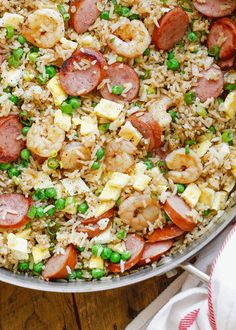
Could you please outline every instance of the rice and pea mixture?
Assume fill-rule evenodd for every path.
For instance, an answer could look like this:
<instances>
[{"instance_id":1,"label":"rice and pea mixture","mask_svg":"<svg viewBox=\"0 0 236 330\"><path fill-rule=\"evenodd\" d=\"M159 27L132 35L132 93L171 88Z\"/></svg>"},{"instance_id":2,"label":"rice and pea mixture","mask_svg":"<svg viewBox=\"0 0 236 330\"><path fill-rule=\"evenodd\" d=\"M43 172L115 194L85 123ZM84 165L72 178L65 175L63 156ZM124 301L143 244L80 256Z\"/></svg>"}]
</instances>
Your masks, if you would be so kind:
<instances>
[{"instance_id":1,"label":"rice and pea mixture","mask_svg":"<svg viewBox=\"0 0 236 330\"><path fill-rule=\"evenodd\" d=\"M217 80L214 70L220 70L218 65L220 47L208 48L206 42L212 20L198 12L190 1L162 0L104 0L97 3L98 15L85 31L77 33L79 28L72 18L77 9L69 0L59 2L51 0L2 0L0 4L0 54L1 59L0 106L0 137L2 118L14 115L22 126L17 141L23 141L19 156L14 162L0 161L0 194L24 195L29 203L27 214L21 226L5 225L7 216L14 219L18 215L16 210L0 206L0 266L13 271L42 277L46 279L65 278L69 280L84 279L88 280L120 275L134 266L143 266L154 260L153 267L161 257L155 250L160 244L168 255L181 251L199 237L223 214L225 208L233 203L236 172L235 147L236 72L232 67L223 73L223 88L219 96L201 100L195 91L203 71L214 68L208 80ZM160 26L160 18L175 8L180 8L189 17L187 32L170 50L157 49L151 39L155 28ZM126 65L133 70L131 82L112 84L105 72L116 67L118 76ZM81 80L82 84L94 85L93 73L99 76L96 86L90 91L83 90L77 95L67 93ZM69 76L70 67L63 62L77 56L73 69L78 71L79 78ZM107 62L103 66L104 75L100 75L100 56ZM163 238L163 232L166 228L175 234ZM51 259L50 268L60 265L61 269L45 271ZM143 257L146 247L155 252ZM133 96L129 96L133 89L132 80L137 88ZM117 43L116 36L124 40L122 44ZM52 21L47 16L53 10ZM30 15L35 15L29 27ZM130 39L138 42L129 45ZM76 51L80 50L79 55L71 55ZM41 14L37 16L37 10L43 10ZM231 15L230 19L235 22L235 17ZM89 56L86 49L92 49Z\"/></svg>"}]
</instances>

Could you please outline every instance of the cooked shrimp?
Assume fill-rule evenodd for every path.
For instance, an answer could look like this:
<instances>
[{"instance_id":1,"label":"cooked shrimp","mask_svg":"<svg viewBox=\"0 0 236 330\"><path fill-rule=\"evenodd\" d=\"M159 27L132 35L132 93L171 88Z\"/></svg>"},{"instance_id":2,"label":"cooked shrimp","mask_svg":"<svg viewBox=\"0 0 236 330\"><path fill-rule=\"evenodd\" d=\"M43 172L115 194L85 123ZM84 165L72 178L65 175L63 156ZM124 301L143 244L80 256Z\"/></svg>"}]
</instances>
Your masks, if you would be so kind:
<instances>
[{"instance_id":1,"label":"cooked shrimp","mask_svg":"<svg viewBox=\"0 0 236 330\"><path fill-rule=\"evenodd\" d=\"M41 157L47 158L50 157L59 151L62 147L65 137L65 132L60 128L54 125L41 125L33 124L30 129L27 135L27 142L26 140L27 147L30 151L37 155Z\"/></svg>"},{"instance_id":2,"label":"cooked shrimp","mask_svg":"<svg viewBox=\"0 0 236 330\"><path fill-rule=\"evenodd\" d=\"M108 46L113 50L119 55L129 58L133 58L143 54L143 52L147 49L151 42L151 38L148 31L145 26L141 21L137 20L130 21L127 19L122 19L121 23L118 28L113 31L114 33L109 34L107 40Z\"/></svg>"},{"instance_id":3,"label":"cooked shrimp","mask_svg":"<svg viewBox=\"0 0 236 330\"><path fill-rule=\"evenodd\" d=\"M82 167L82 165L81 161L85 161L90 159L90 153L89 149L82 145L81 143L77 142L70 142L65 145L61 151L60 155L61 159L61 164L62 168L70 170L74 170L78 169Z\"/></svg>"},{"instance_id":4,"label":"cooked shrimp","mask_svg":"<svg viewBox=\"0 0 236 330\"><path fill-rule=\"evenodd\" d=\"M50 48L54 47L59 40L64 37L65 30L64 26L64 22L62 16L55 10L47 8L37 10L29 16L27 20L23 26L21 32L24 37L31 43L41 48Z\"/></svg>"},{"instance_id":5,"label":"cooked shrimp","mask_svg":"<svg viewBox=\"0 0 236 330\"><path fill-rule=\"evenodd\" d=\"M181 183L186 184L194 182L199 178L203 170L203 167L200 159L196 153L191 150L190 150L189 154L186 154L185 149L186 148L181 148L172 152L166 157L166 161L167 167L174 171L169 171L168 173L168 177L176 183Z\"/></svg>"},{"instance_id":6,"label":"cooked shrimp","mask_svg":"<svg viewBox=\"0 0 236 330\"><path fill-rule=\"evenodd\" d=\"M107 144L107 145L105 149L105 161L106 167L108 171L115 171L124 173L125 172L134 164L134 155L136 151L136 148L131 142L127 141L112 141Z\"/></svg>"},{"instance_id":7,"label":"cooked shrimp","mask_svg":"<svg viewBox=\"0 0 236 330\"><path fill-rule=\"evenodd\" d=\"M150 223L152 224L158 219L162 219L162 216L159 203L155 200L150 197L149 195L145 194L134 193L134 194L130 196L121 203L119 209L119 215L122 221L127 224L131 226L135 230L142 230L148 227Z\"/></svg>"},{"instance_id":8,"label":"cooked shrimp","mask_svg":"<svg viewBox=\"0 0 236 330\"><path fill-rule=\"evenodd\" d=\"M169 97L165 96L161 96L159 100L151 104L149 108L149 111L155 121L157 121L161 126L163 130L168 129L172 119L171 118L171 117L167 111L173 104L173 102Z\"/></svg>"}]
</instances>

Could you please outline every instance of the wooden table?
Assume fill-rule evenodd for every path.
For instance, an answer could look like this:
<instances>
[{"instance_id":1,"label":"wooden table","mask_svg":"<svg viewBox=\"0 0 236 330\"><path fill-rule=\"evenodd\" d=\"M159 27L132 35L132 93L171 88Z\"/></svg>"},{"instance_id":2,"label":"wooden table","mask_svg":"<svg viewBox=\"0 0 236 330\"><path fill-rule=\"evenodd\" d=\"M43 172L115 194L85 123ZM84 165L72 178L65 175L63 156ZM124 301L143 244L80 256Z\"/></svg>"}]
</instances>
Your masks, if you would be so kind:
<instances>
[{"instance_id":1,"label":"wooden table","mask_svg":"<svg viewBox=\"0 0 236 330\"><path fill-rule=\"evenodd\" d=\"M156 297L172 280L163 276L158 278L154 278L138 284L123 288L103 292L80 294L69 294L49 293L25 289L10 285L0 282L0 330L77 330L123 330L128 323Z\"/></svg>"}]
</instances>

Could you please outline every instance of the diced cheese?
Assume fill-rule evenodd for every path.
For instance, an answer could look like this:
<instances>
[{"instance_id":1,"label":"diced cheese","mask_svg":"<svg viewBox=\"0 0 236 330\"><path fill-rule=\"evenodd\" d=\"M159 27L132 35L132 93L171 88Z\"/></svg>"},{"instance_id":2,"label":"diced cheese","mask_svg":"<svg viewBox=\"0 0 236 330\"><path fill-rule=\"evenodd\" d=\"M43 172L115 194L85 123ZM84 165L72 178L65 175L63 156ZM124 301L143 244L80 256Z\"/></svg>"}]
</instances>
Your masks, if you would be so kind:
<instances>
[{"instance_id":1,"label":"diced cheese","mask_svg":"<svg viewBox=\"0 0 236 330\"><path fill-rule=\"evenodd\" d=\"M99 117L105 118L112 121L116 119L119 115L122 110L123 110L124 106L125 105L121 104L108 100L102 98L99 103L95 106L94 111L95 114Z\"/></svg>"},{"instance_id":2,"label":"diced cheese","mask_svg":"<svg viewBox=\"0 0 236 330\"><path fill-rule=\"evenodd\" d=\"M229 93L226 98L224 102L221 106L220 109L224 111L229 119L233 119L235 118L236 110L236 91L232 91L234 92Z\"/></svg>"},{"instance_id":3,"label":"diced cheese","mask_svg":"<svg viewBox=\"0 0 236 330\"><path fill-rule=\"evenodd\" d=\"M207 152L212 144L209 140L206 140L202 142L197 144L192 148L197 154L200 158L204 156Z\"/></svg>"},{"instance_id":4,"label":"diced cheese","mask_svg":"<svg viewBox=\"0 0 236 330\"><path fill-rule=\"evenodd\" d=\"M12 255L14 259L19 260L28 260L29 258L29 254L25 252L15 251L17 250L12 250Z\"/></svg>"},{"instance_id":5,"label":"diced cheese","mask_svg":"<svg viewBox=\"0 0 236 330\"><path fill-rule=\"evenodd\" d=\"M185 190L181 196L186 202L189 206L193 208L197 203L200 197L201 193L201 191L196 184L192 183L187 186Z\"/></svg>"},{"instance_id":6,"label":"diced cheese","mask_svg":"<svg viewBox=\"0 0 236 330\"><path fill-rule=\"evenodd\" d=\"M110 185L108 181L104 188L99 196L99 200L103 201L107 201L111 200L115 201L119 198L121 190L121 189Z\"/></svg>"},{"instance_id":7,"label":"diced cheese","mask_svg":"<svg viewBox=\"0 0 236 330\"><path fill-rule=\"evenodd\" d=\"M19 237L12 233L11 233L7 235L7 245L9 249L24 253L27 253L28 243L26 239Z\"/></svg>"},{"instance_id":8,"label":"diced cheese","mask_svg":"<svg viewBox=\"0 0 236 330\"><path fill-rule=\"evenodd\" d=\"M113 239L111 231L111 227L109 228L105 231L103 232L99 235L95 237L94 238L94 242L97 244L106 244L110 243Z\"/></svg>"},{"instance_id":9,"label":"diced cheese","mask_svg":"<svg viewBox=\"0 0 236 330\"><path fill-rule=\"evenodd\" d=\"M119 242L121 243L113 244L109 244L108 247L112 249L112 250L121 254L125 252L127 250L124 242Z\"/></svg>"},{"instance_id":10,"label":"diced cheese","mask_svg":"<svg viewBox=\"0 0 236 330\"><path fill-rule=\"evenodd\" d=\"M138 191L143 191L148 185L151 180L151 179L148 175L142 174L138 174L140 175L136 175L133 183L133 188Z\"/></svg>"},{"instance_id":11,"label":"diced cheese","mask_svg":"<svg viewBox=\"0 0 236 330\"><path fill-rule=\"evenodd\" d=\"M37 263L51 256L50 255L48 248L44 248L38 244L39 245L35 245L32 249L32 252L34 263Z\"/></svg>"},{"instance_id":12,"label":"diced cheese","mask_svg":"<svg viewBox=\"0 0 236 330\"><path fill-rule=\"evenodd\" d=\"M201 203L208 207L209 209L213 209L212 208L214 201L215 195L215 191L213 189L207 188L200 188L201 192L201 195L199 201Z\"/></svg>"},{"instance_id":13,"label":"diced cheese","mask_svg":"<svg viewBox=\"0 0 236 330\"><path fill-rule=\"evenodd\" d=\"M90 269L94 269L98 268L99 269L103 269L104 267L104 261L101 257L97 256L92 256L90 260L89 261L89 267Z\"/></svg>"},{"instance_id":14,"label":"diced cheese","mask_svg":"<svg viewBox=\"0 0 236 330\"><path fill-rule=\"evenodd\" d=\"M113 208L115 204L115 201L105 201L107 202L102 202L99 204L97 206L95 210L94 215L96 217L98 217L103 214L107 211Z\"/></svg>"},{"instance_id":15,"label":"diced cheese","mask_svg":"<svg viewBox=\"0 0 236 330\"><path fill-rule=\"evenodd\" d=\"M89 116L83 116L80 121L81 127L80 126L80 131L81 135L88 135L92 133L94 133L93 134L98 131L97 122L96 118L93 118Z\"/></svg>"},{"instance_id":16,"label":"diced cheese","mask_svg":"<svg viewBox=\"0 0 236 330\"><path fill-rule=\"evenodd\" d=\"M215 211L223 210L225 208L228 196L227 192L221 191L217 192L216 191L213 204L212 209L217 210Z\"/></svg>"},{"instance_id":17,"label":"diced cheese","mask_svg":"<svg viewBox=\"0 0 236 330\"><path fill-rule=\"evenodd\" d=\"M0 26L3 27L12 26L13 28L18 30L23 22L24 22L24 16L18 14L12 13L4 13L3 17L0 20Z\"/></svg>"},{"instance_id":18,"label":"diced cheese","mask_svg":"<svg viewBox=\"0 0 236 330\"><path fill-rule=\"evenodd\" d=\"M27 228L29 229L26 229L23 231L16 233L15 236L26 239L30 238L31 230L32 232L31 228Z\"/></svg>"},{"instance_id":19,"label":"diced cheese","mask_svg":"<svg viewBox=\"0 0 236 330\"><path fill-rule=\"evenodd\" d=\"M56 125L63 130L67 132L70 130L71 126L71 116L67 114L62 113L62 111L61 110L57 110L56 112L55 110L54 121L55 125Z\"/></svg>"},{"instance_id":20,"label":"diced cheese","mask_svg":"<svg viewBox=\"0 0 236 330\"><path fill-rule=\"evenodd\" d=\"M61 182L65 189L67 193L71 196L73 196L79 193L88 192L89 192L89 188L85 183L80 177L76 177L78 178L66 178L61 180Z\"/></svg>"},{"instance_id":21,"label":"diced cheese","mask_svg":"<svg viewBox=\"0 0 236 330\"><path fill-rule=\"evenodd\" d=\"M142 138L142 134L132 125L130 121L127 121L123 127L121 129L119 133L119 136L123 137L125 139L133 142L135 144L133 145L138 145L138 144Z\"/></svg>"},{"instance_id":22,"label":"diced cheese","mask_svg":"<svg viewBox=\"0 0 236 330\"><path fill-rule=\"evenodd\" d=\"M43 189L53 187L53 183L49 175L41 171L40 171L38 172L37 173L37 177L34 178L34 188L37 189Z\"/></svg>"},{"instance_id":23,"label":"diced cheese","mask_svg":"<svg viewBox=\"0 0 236 330\"><path fill-rule=\"evenodd\" d=\"M60 83L59 77L60 76L56 75L48 82L47 86L49 89L53 97L55 105L57 106L62 104L63 101L67 99L68 96L63 89Z\"/></svg>"},{"instance_id":24,"label":"diced cheese","mask_svg":"<svg viewBox=\"0 0 236 330\"><path fill-rule=\"evenodd\" d=\"M124 188L128 183L130 179L130 177L129 175L118 172L114 172L111 177L109 181L109 184L114 187L120 188Z\"/></svg>"},{"instance_id":25,"label":"diced cheese","mask_svg":"<svg viewBox=\"0 0 236 330\"><path fill-rule=\"evenodd\" d=\"M11 69L7 71L4 71L2 75L3 80L3 84L7 86L16 87L20 80L22 76L22 69L18 68L19 69Z\"/></svg>"}]
</instances>

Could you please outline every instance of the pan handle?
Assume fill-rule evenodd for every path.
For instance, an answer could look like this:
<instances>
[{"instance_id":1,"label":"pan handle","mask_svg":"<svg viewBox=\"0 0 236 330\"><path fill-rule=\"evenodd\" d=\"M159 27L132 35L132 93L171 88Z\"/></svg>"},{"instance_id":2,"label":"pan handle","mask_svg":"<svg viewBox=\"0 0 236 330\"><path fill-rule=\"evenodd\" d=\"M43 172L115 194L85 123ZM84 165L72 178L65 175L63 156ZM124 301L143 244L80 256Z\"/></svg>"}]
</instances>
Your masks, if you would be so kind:
<instances>
[{"instance_id":1,"label":"pan handle","mask_svg":"<svg viewBox=\"0 0 236 330\"><path fill-rule=\"evenodd\" d=\"M197 277L203 282L208 283L210 279L210 277L206 274L195 267L191 264L187 262L182 264L181 263L180 267L191 274Z\"/></svg>"}]
</instances>

